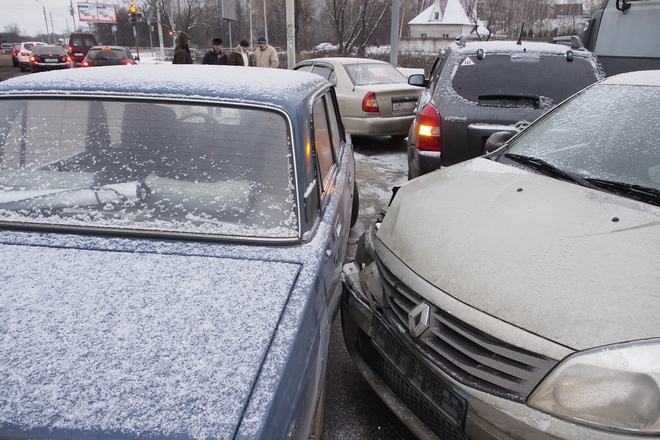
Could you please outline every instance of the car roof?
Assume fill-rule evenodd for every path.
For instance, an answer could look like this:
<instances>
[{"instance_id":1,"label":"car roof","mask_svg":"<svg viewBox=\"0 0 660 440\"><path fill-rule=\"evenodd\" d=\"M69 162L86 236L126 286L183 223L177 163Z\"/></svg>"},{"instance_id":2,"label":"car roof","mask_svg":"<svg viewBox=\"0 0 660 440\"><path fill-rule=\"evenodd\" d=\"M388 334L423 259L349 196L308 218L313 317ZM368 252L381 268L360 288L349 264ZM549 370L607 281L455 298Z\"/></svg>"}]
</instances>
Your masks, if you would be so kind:
<instances>
[{"instance_id":1,"label":"car roof","mask_svg":"<svg viewBox=\"0 0 660 440\"><path fill-rule=\"evenodd\" d=\"M566 54L567 50L572 50L576 56L594 56L592 52L585 50L572 49L567 45L559 43L521 41L519 45L517 41L509 40L504 41L472 41L466 42L464 47L457 43L453 43L449 46L460 53L474 53L479 49L484 49L484 51L494 53L523 53L527 52L555 54L562 55Z\"/></svg>"},{"instance_id":2,"label":"car roof","mask_svg":"<svg viewBox=\"0 0 660 440\"><path fill-rule=\"evenodd\" d=\"M291 110L315 91L332 85L319 75L283 69L245 68L230 66L152 64L142 64L130 69L120 66L111 66L100 69L74 69L50 72L37 78L32 75L16 77L0 83L0 96L32 94L45 95L105 95L125 97L149 97L183 99L206 99L260 103L265 103Z\"/></svg>"},{"instance_id":3,"label":"car roof","mask_svg":"<svg viewBox=\"0 0 660 440\"><path fill-rule=\"evenodd\" d=\"M367 63L374 64L374 63L381 64L391 64L384 61L373 59L366 58L344 57L321 57L319 58L313 58L302 61L298 64L300 65L311 62L323 62L338 63L346 65Z\"/></svg>"},{"instance_id":4,"label":"car roof","mask_svg":"<svg viewBox=\"0 0 660 440\"><path fill-rule=\"evenodd\" d=\"M612 85L623 85L646 86L660 87L660 70L648 70L646 71L637 71L619 74L607 78L599 84Z\"/></svg>"},{"instance_id":5,"label":"car roof","mask_svg":"<svg viewBox=\"0 0 660 440\"><path fill-rule=\"evenodd\" d=\"M115 50L122 50L126 48L124 46L110 45L95 45L90 48L90 50L94 49L98 49L107 48Z\"/></svg>"}]
</instances>

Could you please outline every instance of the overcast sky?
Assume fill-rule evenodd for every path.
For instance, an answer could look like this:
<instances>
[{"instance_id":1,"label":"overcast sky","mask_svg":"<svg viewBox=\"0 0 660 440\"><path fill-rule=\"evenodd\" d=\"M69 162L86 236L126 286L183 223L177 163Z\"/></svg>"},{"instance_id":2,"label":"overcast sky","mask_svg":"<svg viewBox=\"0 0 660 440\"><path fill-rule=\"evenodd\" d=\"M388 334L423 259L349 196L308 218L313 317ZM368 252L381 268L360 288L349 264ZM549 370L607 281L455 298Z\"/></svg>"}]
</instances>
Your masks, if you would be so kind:
<instances>
[{"instance_id":1,"label":"overcast sky","mask_svg":"<svg viewBox=\"0 0 660 440\"><path fill-rule=\"evenodd\" d=\"M74 0L0 0L0 35L4 34L8 24L16 24L20 28L22 36L35 36L40 33L46 33L46 21L44 17L44 6L48 25L48 32L51 32L51 15L52 17L52 24L55 33L60 34L73 30L73 20L69 10L72 4L75 12L78 3L96 3L95 1L81 2ZM107 4L114 4L115 0L104 2ZM78 18L76 15L76 24L78 24Z\"/></svg>"}]
</instances>

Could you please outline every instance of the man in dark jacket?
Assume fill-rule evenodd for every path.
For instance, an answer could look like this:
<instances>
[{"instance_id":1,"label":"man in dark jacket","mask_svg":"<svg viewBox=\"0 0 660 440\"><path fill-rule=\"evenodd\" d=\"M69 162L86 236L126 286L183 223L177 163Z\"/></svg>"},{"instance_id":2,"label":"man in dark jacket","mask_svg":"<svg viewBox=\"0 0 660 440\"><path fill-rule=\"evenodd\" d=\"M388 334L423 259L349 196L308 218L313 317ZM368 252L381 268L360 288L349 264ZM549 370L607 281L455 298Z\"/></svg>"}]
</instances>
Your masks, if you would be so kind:
<instances>
[{"instance_id":1,"label":"man in dark jacket","mask_svg":"<svg viewBox=\"0 0 660 440\"><path fill-rule=\"evenodd\" d=\"M212 49L207 52L203 57L202 64L219 65L228 65L228 57L221 48L222 42L221 38L216 37L212 39Z\"/></svg>"},{"instance_id":2,"label":"man in dark jacket","mask_svg":"<svg viewBox=\"0 0 660 440\"><path fill-rule=\"evenodd\" d=\"M240 66L254 66L253 61L251 55L248 50L249 44L247 40L243 39L237 47L229 54L228 63L229 65Z\"/></svg>"},{"instance_id":3,"label":"man in dark jacket","mask_svg":"<svg viewBox=\"0 0 660 440\"><path fill-rule=\"evenodd\" d=\"M175 49L173 60L173 64L193 64L193 62L188 44L191 39L191 36L185 32L181 31L178 37L178 42Z\"/></svg>"}]
</instances>

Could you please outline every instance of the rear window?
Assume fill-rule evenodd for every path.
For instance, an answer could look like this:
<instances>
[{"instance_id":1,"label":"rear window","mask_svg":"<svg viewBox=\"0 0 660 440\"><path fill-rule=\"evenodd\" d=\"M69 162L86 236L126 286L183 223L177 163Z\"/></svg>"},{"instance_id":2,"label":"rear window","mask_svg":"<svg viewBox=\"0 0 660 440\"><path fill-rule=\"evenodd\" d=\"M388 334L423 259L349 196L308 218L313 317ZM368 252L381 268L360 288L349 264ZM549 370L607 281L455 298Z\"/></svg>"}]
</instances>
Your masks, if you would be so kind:
<instances>
[{"instance_id":1,"label":"rear window","mask_svg":"<svg viewBox=\"0 0 660 440\"><path fill-rule=\"evenodd\" d=\"M378 84L407 83L407 78L393 66L389 64L373 63L355 63L357 64L344 65L352 81L356 86Z\"/></svg>"},{"instance_id":2,"label":"rear window","mask_svg":"<svg viewBox=\"0 0 660 440\"><path fill-rule=\"evenodd\" d=\"M34 55L41 54L56 54L65 55L66 53L64 49L62 47L58 46L42 46L38 45L34 47L32 51Z\"/></svg>"},{"instance_id":3,"label":"rear window","mask_svg":"<svg viewBox=\"0 0 660 440\"><path fill-rule=\"evenodd\" d=\"M487 105L489 101L526 96L539 98L545 105L555 105L587 86L597 81L595 70L590 61L577 57L569 63L565 56L529 53L523 54L488 54L479 61L475 55L465 56L460 59L452 84L456 93L466 99Z\"/></svg>"},{"instance_id":4,"label":"rear window","mask_svg":"<svg viewBox=\"0 0 660 440\"><path fill-rule=\"evenodd\" d=\"M219 107L143 102L29 99L25 100L0 100L0 222L76 227L135 230L250 237L296 238L298 229L289 125L283 113L257 107L229 106Z\"/></svg>"},{"instance_id":5,"label":"rear window","mask_svg":"<svg viewBox=\"0 0 660 440\"><path fill-rule=\"evenodd\" d=\"M128 57L126 53L123 49L116 49L105 48L101 49L90 49L87 55L88 59L96 59L100 60L103 59L109 60L122 59L127 59Z\"/></svg>"}]
</instances>

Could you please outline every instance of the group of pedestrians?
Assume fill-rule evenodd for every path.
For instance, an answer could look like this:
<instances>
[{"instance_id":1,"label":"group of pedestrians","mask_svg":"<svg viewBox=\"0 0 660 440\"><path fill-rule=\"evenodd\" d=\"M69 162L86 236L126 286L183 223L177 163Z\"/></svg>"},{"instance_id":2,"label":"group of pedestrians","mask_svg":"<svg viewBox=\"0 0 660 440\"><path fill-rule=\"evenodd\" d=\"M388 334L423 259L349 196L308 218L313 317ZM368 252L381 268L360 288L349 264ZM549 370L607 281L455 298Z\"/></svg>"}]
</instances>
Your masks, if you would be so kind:
<instances>
[{"instance_id":1,"label":"group of pedestrians","mask_svg":"<svg viewBox=\"0 0 660 440\"><path fill-rule=\"evenodd\" d=\"M247 40L243 39L236 48L228 54L223 51L222 46L222 39L217 37L212 39L212 47L203 57L202 64L258 67L275 68L279 68L279 61L276 50L268 44L265 36L259 36L257 40L257 48L252 55L249 51L249 44ZM175 48L173 60L173 64L193 64L192 58L189 46L191 35L183 31L178 34L178 42Z\"/></svg>"}]
</instances>

